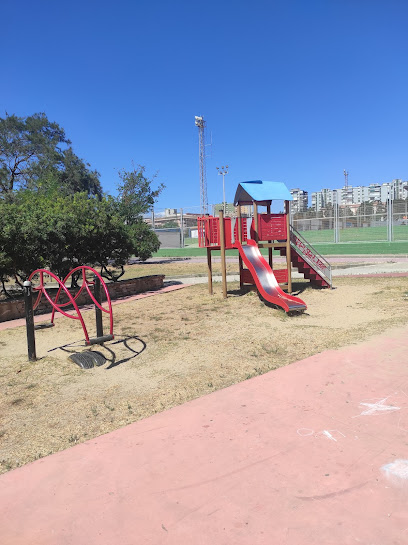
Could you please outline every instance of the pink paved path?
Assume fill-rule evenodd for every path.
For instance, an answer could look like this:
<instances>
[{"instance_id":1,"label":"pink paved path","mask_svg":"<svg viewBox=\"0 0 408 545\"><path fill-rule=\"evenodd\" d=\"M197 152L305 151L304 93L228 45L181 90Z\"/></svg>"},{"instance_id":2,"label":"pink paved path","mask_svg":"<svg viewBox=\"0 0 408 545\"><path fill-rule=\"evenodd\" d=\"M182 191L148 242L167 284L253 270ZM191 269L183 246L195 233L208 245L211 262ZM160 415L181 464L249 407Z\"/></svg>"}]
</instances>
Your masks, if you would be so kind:
<instances>
[{"instance_id":1,"label":"pink paved path","mask_svg":"<svg viewBox=\"0 0 408 545\"><path fill-rule=\"evenodd\" d=\"M0 542L6 545L94 545L160 545L265 545L391 545L408 543L408 327L366 343L337 351L329 351L196 400L0 476Z\"/></svg>"}]
</instances>

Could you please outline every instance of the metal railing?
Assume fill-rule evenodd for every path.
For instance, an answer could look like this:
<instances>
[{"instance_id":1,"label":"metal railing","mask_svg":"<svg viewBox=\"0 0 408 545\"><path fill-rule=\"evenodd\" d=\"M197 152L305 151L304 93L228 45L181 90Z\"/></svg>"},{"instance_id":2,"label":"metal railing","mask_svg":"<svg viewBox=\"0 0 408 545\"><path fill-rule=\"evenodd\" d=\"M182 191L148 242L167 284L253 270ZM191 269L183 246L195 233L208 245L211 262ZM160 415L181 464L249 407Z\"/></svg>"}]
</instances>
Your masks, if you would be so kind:
<instances>
[{"instance_id":1,"label":"metal railing","mask_svg":"<svg viewBox=\"0 0 408 545\"><path fill-rule=\"evenodd\" d=\"M302 236L297 230L290 226L290 239L291 245L310 267L312 267L332 288L332 271L331 266L327 260L308 242Z\"/></svg>"}]
</instances>

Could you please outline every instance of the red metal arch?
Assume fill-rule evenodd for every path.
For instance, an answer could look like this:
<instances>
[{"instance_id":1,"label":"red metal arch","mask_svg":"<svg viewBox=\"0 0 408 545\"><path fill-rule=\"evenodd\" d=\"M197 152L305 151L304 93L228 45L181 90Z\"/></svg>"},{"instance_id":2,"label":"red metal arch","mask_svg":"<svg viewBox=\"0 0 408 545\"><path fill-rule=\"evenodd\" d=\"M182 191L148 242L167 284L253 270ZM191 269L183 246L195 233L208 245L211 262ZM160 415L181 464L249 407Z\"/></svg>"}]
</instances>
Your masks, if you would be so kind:
<instances>
[{"instance_id":1,"label":"red metal arch","mask_svg":"<svg viewBox=\"0 0 408 545\"><path fill-rule=\"evenodd\" d=\"M29 276L29 282L38 273L40 281L39 286L33 286L33 291L39 292L33 306L34 311L38 306L43 294L51 305L52 309L51 323L54 323L55 312L57 311L69 318L78 320L80 321L84 332L86 344L91 344L86 326L76 301L82 292L86 290L92 301L99 310L108 314L110 319L110 335L113 339L113 316L111 300L105 282L99 273L91 267L85 266L79 266L70 271L68 275L62 280L53 273L45 269L37 269ZM98 278L106 296L106 300L107 308L104 308L96 299L89 286L95 286L95 281L88 280L86 276L87 271L91 273ZM67 280L77 271L81 271L82 283L80 288L74 297L68 289L66 285ZM49 276L56 281L59 287L54 301L45 288L44 275ZM71 315L62 309L72 304L77 315ZM58 303L59 297L63 290L68 299L66 303Z\"/></svg>"}]
</instances>

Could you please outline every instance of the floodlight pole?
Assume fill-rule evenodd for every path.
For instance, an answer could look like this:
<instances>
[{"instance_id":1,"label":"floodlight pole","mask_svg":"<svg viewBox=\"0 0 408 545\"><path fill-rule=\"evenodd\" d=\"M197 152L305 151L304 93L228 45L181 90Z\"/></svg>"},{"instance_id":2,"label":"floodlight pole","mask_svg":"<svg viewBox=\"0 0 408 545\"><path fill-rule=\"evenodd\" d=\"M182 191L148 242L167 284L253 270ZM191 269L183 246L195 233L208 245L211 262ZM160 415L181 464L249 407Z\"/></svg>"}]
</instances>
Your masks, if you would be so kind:
<instances>
[{"instance_id":1,"label":"floodlight pole","mask_svg":"<svg viewBox=\"0 0 408 545\"><path fill-rule=\"evenodd\" d=\"M226 167L222 166L221 169L218 167L216 167L218 171L218 174L223 176L223 209L224 217L226 214L226 209L225 190L225 175L228 174L228 165L224 166Z\"/></svg>"}]
</instances>

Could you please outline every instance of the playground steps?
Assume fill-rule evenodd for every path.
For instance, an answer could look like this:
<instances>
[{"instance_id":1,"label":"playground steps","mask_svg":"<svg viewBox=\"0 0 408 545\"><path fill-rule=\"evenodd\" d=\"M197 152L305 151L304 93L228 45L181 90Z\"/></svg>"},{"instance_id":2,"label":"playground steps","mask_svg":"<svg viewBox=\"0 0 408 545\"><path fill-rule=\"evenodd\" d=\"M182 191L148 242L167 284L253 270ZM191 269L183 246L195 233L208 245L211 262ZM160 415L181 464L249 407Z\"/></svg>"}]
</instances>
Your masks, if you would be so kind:
<instances>
[{"instance_id":1,"label":"playground steps","mask_svg":"<svg viewBox=\"0 0 408 545\"><path fill-rule=\"evenodd\" d=\"M305 278L309 280L313 286L323 288L330 287L329 283L310 265L299 255L293 247L291 249L291 262L293 267L298 269L299 272L303 274ZM286 248L284 247L279 249L281 256L286 256Z\"/></svg>"}]
</instances>

